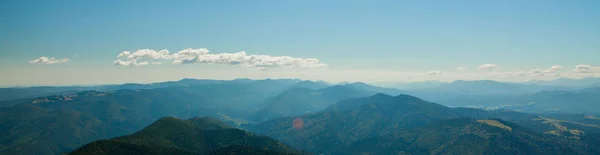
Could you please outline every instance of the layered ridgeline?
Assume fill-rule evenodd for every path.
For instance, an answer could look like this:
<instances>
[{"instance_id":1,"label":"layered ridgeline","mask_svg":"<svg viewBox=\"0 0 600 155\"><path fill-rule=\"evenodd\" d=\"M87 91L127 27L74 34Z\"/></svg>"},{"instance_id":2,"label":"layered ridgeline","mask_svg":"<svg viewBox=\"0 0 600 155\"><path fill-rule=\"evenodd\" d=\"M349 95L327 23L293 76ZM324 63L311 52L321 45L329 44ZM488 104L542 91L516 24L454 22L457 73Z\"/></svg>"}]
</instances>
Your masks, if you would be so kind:
<instances>
[{"instance_id":1,"label":"layered ridgeline","mask_svg":"<svg viewBox=\"0 0 600 155\"><path fill-rule=\"evenodd\" d=\"M219 121L208 117L184 120L171 117L165 117L153 123L147 127L133 134L108 140L99 140L86 145L70 153L70 155L128 155L135 154L144 155L153 154L157 155L162 154L167 154L174 155L179 154L184 155L199 154L298 154L302 153L268 137L256 135L252 133L230 127L230 126Z\"/></svg>"},{"instance_id":2,"label":"layered ridgeline","mask_svg":"<svg viewBox=\"0 0 600 155\"><path fill-rule=\"evenodd\" d=\"M24 100L19 100L15 106L0 107L0 154L57 154L71 151L76 148L91 141L125 135L139 130L162 117L171 116L182 118L189 118L197 116L209 116L226 120L232 123L242 122L238 118L248 117L256 113L260 104L266 99L294 86L298 82L287 80L236 80L225 83L209 83L215 81L195 80L183 80L175 83L161 84L160 88L148 89L122 89L108 92L92 91L86 91L65 95L55 95ZM130 88L141 87L137 85L131 85Z\"/></svg>"},{"instance_id":3,"label":"layered ridgeline","mask_svg":"<svg viewBox=\"0 0 600 155\"><path fill-rule=\"evenodd\" d=\"M263 108L259 111L258 111L253 119L256 121L262 121L285 116L293 116L320 111L342 100L346 99L364 97L370 96L379 93L383 93L392 95L401 93L400 90L389 88L378 87L359 82L327 87L314 87L318 82L306 81L297 84L297 85L302 84L305 86L303 87L298 86L294 88L285 90L280 94L265 101Z\"/></svg>"},{"instance_id":4,"label":"layered ridgeline","mask_svg":"<svg viewBox=\"0 0 600 155\"><path fill-rule=\"evenodd\" d=\"M600 87L592 87L584 89L569 91L562 90L535 92L537 93L510 96L500 95L472 96L457 96L445 99L440 99L439 102L450 106L472 107L476 108L495 109L508 109L525 112L534 113L560 113L579 114L600 115Z\"/></svg>"},{"instance_id":5,"label":"layered ridgeline","mask_svg":"<svg viewBox=\"0 0 600 155\"><path fill-rule=\"evenodd\" d=\"M531 113L562 113L577 114L600 115L600 90L598 86L584 81L589 80L597 81L599 79L580 79L580 81L589 84L576 86L546 85L515 83L500 82L488 80L476 81L456 81L449 83L438 83L437 85L421 89L417 89L405 90L404 94L409 94L430 101L453 107L467 107L489 109L507 109Z\"/></svg>"},{"instance_id":6,"label":"layered ridgeline","mask_svg":"<svg viewBox=\"0 0 600 155\"><path fill-rule=\"evenodd\" d=\"M294 117L281 118L255 125L248 125L247 129L272 137L292 146L316 153L335 154L395 154L399 153L416 154L436 154L440 153L459 154L595 154L599 153L597 142L592 141L598 136L593 133L600 130L592 124L581 124L566 128L558 124L551 123L538 116L513 112L495 111L488 111L462 108L456 109L425 101L415 97L406 95L391 96L380 93L370 97L344 100L321 112ZM506 119L524 124L535 129L531 130L515 123L511 123L494 117Z\"/></svg>"},{"instance_id":7,"label":"layered ridgeline","mask_svg":"<svg viewBox=\"0 0 600 155\"><path fill-rule=\"evenodd\" d=\"M530 84L520 83L502 82L490 80L479 80L469 81L461 80L457 80L449 83L439 82L426 82L426 86L410 88L405 88L405 90L417 90L414 92L420 92L429 93L433 92L441 94L452 95L489 95L496 94L513 95L528 94L543 91L566 90L570 90L581 89L578 87L572 87L556 85L557 86L544 85ZM419 83L409 83L405 85L413 85Z\"/></svg>"},{"instance_id":8,"label":"layered ridgeline","mask_svg":"<svg viewBox=\"0 0 600 155\"><path fill-rule=\"evenodd\" d=\"M62 87L54 86L23 87L0 88L0 106L10 105L10 103L19 103L17 102L5 102L22 99L28 99L38 97L56 95L67 95L82 91L92 90L106 92L124 89L130 89L134 90L139 89L151 89L183 86L206 85L212 84L233 85L242 85L249 88L255 87L253 88L261 87L263 92L268 94L279 93L281 90L293 87L297 84L300 84L297 86L303 86L302 82L311 82L313 81L303 81L295 79L276 79L254 80L246 79L224 80L200 79L184 79L177 81L171 81L146 84L128 83L117 85L82 86L66 86ZM314 82L323 85L327 85L327 83L321 81L319 82Z\"/></svg>"},{"instance_id":9,"label":"layered ridgeline","mask_svg":"<svg viewBox=\"0 0 600 155\"><path fill-rule=\"evenodd\" d=\"M163 117L170 116L181 118L190 118L198 116L210 116L236 126L250 121L276 119L265 124L264 128L252 128L265 133L272 130L271 135L293 139L292 135L276 129L290 129L293 119L288 118L280 124L276 123L279 116L305 115L301 117L316 115L315 119L305 119L305 125L314 124L314 120L322 120L322 126L334 126L338 123L345 122L342 127L324 128L316 131L322 132L321 137L331 139L326 142L318 142L318 145L344 148L355 142L393 131L425 126L446 119L468 117L477 120L486 120L492 118L497 118L515 123L539 134L585 143L590 150L597 148L598 134L598 117L587 115L559 115L541 116L507 111L488 111L464 108L450 108L434 104L416 104L426 102L414 97L404 95L391 97L381 94L366 98L358 98L382 92L399 94L398 90L372 86L361 83L353 83L331 86L323 82L292 80L252 80L246 79L226 80L204 80L184 79L184 80L151 84L129 84L97 87L112 91L84 91L77 93L70 93L59 91L61 95L52 95L43 97L0 102L0 154L57 154L69 152L85 144L100 139L107 139L130 134ZM577 92L586 93L597 93L599 89L590 88ZM415 104L401 105L389 104L409 102ZM381 101L371 102L372 98L381 97ZM340 100L345 100L328 109L326 108ZM222 152L236 152L223 147ZM231 146L230 148L244 148L244 146ZM315 114L306 115L306 112L319 112ZM581 101L575 97L572 101ZM586 110L597 110L592 107Z\"/></svg>"},{"instance_id":10,"label":"layered ridgeline","mask_svg":"<svg viewBox=\"0 0 600 155\"><path fill-rule=\"evenodd\" d=\"M230 81L185 79L180 81L143 85L137 84L127 84L110 87L129 88L106 92L98 91L84 91L62 95L54 95L29 99L10 101L11 106L0 107L0 154L57 154L71 151L80 146L95 140L115 137L129 134L139 130L160 118L170 116L181 118L189 118L199 116L208 116L221 119L231 124L240 124L252 118L259 110L264 109L264 104L266 100L280 94L287 89L308 89L320 88L326 90L327 84L322 82L287 80L255 80L239 79ZM340 92L335 94L342 96L352 96ZM139 88L153 88L151 89L137 89Z\"/></svg>"},{"instance_id":11,"label":"layered ridgeline","mask_svg":"<svg viewBox=\"0 0 600 155\"><path fill-rule=\"evenodd\" d=\"M375 92L371 92L347 86L337 85L315 90L307 88L294 88L283 91L282 93L265 101L263 108L256 113L254 120L263 121L284 116L294 116L319 111L324 109L344 99L363 97L375 94Z\"/></svg>"}]
</instances>

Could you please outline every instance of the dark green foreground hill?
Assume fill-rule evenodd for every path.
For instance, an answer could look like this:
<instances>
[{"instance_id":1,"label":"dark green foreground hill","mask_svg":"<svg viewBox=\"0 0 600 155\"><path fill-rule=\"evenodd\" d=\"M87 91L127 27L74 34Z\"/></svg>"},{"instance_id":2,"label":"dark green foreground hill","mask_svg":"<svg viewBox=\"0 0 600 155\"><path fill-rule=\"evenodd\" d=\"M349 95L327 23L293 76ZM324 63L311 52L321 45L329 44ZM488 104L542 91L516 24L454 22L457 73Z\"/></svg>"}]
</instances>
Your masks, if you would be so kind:
<instances>
[{"instance_id":1,"label":"dark green foreground hill","mask_svg":"<svg viewBox=\"0 0 600 155\"><path fill-rule=\"evenodd\" d=\"M238 129L233 128L217 120L207 117L184 120L171 117L165 117L155 122L142 130L130 135L107 140L96 141L86 145L70 153L70 155L153 155L165 154L174 155L205 154L300 154L300 152L268 137L258 135Z\"/></svg>"}]
</instances>

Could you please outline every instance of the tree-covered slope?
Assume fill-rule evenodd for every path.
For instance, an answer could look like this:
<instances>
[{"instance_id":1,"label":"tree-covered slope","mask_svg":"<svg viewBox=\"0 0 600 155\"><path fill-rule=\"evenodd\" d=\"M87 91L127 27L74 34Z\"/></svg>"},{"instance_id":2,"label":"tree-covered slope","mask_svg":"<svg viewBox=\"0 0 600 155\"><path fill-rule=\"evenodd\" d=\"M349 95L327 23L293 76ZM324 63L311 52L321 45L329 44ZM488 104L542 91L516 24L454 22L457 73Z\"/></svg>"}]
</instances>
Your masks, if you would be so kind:
<instances>
[{"instance_id":1,"label":"tree-covered slope","mask_svg":"<svg viewBox=\"0 0 600 155\"><path fill-rule=\"evenodd\" d=\"M111 132L106 123L88 115L77 111L65 109L57 110L50 110L33 106L21 106L23 107L5 108L0 109L0 154L54 154L71 151L72 149L97 139L116 135L110 135Z\"/></svg>"},{"instance_id":2,"label":"tree-covered slope","mask_svg":"<svg viewBox=\"0 0 600 155\"><path fill-rule=\"evenodd\" d=\"M411 96L407 96L403 95L395 97L383 94L378 94L371 97L345 100L322 112L294 117L289 117L277 119L254 126L248 127L254 131L259 132L283 141L295 147L304 149L318 153L341 149L341 147L362 139L383 133L412 126L423 125L436 120L446 118L453 118L459 116L449 110L450 108L427 102ZM303 126L294 128L292 123L294 119L302 122Z\"/></svg>"},{"instance_id":3,"label":"tree-covered slope","mask_svg":"<svg viewBox=\"0 0 600 155\"><path fill-rule=\"evenodd\" d=\"M140 89L136 90L126 89L108 92L92 91L86 91L65 95L55 95L23 100L17 105L0 108L0 134L2 138L0 142L0 152L9 152L13 154L32 154L26 152L35 152L35 154L56 154L72 150L91 141L100 139L126 135L139 130L161 117L172 116L183 118L189 118L197 116L226 117L241 117L253 115L256 109L251 107L267 98L268 91L275 91L275 85L282 89L292 85L287 83L279 85L277 80L269 81L255 81L239 84L212 84L170 87L151 89ZM74 131L65 138L57 137L55 133L60 133L64 131ZM272 89L264 90L259 88L267 84L271 85Z\"/></svg>"},{"instance_id":4,"label":"tree-covered slope","mask_svg":"<svg viewBox=\"0 0 600 155\"><path fill-rule=\"evenodd\" d=\"M94 154L98 155L103 154L119 154L124 153L145 154L209 154L215 151L229 153L233 154L237 151L246 151L259 153L270 152L275 152L292 154L300 152L268 137L258 135L238 129L232 128L217 120L209 118L196 118L185 120L170 117L166 117L157 121L145 128L133 134L108 140L103 140L91 143L80 148L70 154ZM244 150L231 150L236 148L244 148Z\"/></svg>"},{"instance_id":5,"label":"tree-covered slope","mask_svg":"<svg viewBox=\"0 0 600 155\"><path fill-rule=\"evenodd\" d=\"M249 130L265 134L295 147L318 153L334 154L338 153L347 154L361 154L365 153L384 154L406 153L411 154L575 154L591 154L598 153L597 142L593 142L594 136L593 132L599 129L586 129L593 125L586 124L568 129L555 123L550 123L541 116L509 111L487 111L478 109L458 108L451 108L429 102L407 95L391 96L383 94L377 94L370 97L344 100L321 112L293 117L280 118L255 125L247 125ZM504 119L522 124L528 128L503 120ZM566 135L557 137L554 132ZM588 133L584 137L583 132Z\"/></svg>"},{"instance_id":6,"label":"tree-covered slope","mask_svg":"<svg viewBox=\"0 0 600 155\"><path fill-rule=\"evenodd\" d=\"M586 154L587 152L570 147L568 141L560 138L547 135L542 135L528 130L515 124L496 119L480 120L461 118L438 121L425 126L393 131L392 133L361 140L356 142L343 149L344 154L395 154L399 152L411 154Z\"/></svg>"}]
</instances>

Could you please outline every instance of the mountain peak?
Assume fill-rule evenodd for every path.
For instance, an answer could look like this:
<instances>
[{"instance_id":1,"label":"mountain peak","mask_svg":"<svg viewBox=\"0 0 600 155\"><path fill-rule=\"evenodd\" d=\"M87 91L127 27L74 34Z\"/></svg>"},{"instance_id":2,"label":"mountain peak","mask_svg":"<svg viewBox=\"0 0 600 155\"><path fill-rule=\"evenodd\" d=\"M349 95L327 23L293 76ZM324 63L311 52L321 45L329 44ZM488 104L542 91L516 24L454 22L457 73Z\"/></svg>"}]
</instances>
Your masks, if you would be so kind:
<instances>
[{"instance_id":1,"label":"mountain peak","mask_svg":"<svg viewBox=\"0 0 600 155\"><path fill-rule=\"evenodd\" d=\"M314 81L308 80L304 80L302 81L298 82L300 83L316 83Z\"/></svg>"},{"instance_id":2,"label":"mountain peak","mask_svg":"<svg viewBox=\"0 0 600 155\"><path fill-rule=\"evenodd\" d=\"M321 89L319 90L329 90L344 89L348 89L350 88L344 85L335 85L333 86L332 86Z\"/></svg>"},{"instance_id":3,"label":"mountain peak","mask_svg":"<svg viewBox=\"0 0 600 155\"><path fill-rule=\"evenodd\" d=\"M249 81L253 79L245 78L237 78L233 80L236 81Z\"/></svg>"},{"instance_id":4,"label":"mountain peak","mask_svg":"<svg viewBox=\"0 0 600 155\"><path fill-rule=\"evenodd\" d=\"M318 80L313 82L319 83L325 85L329 85L331 84L327 82L322 80Z\"/></svg>"},{"instance_id":5,"label":"mountain peak","mask_svg":"<svg viewBox=\"0 0 600 155\"><path fill-rule=\"evenodd\" d=\"M168 117L163 117L155 121L155 123L157 122L161 122L176 121L182 121L181 119L170 116L166 116Z\"/></svg>"},{"instance_id":6,"label":"mountain peak","mask_svg":"<svg viewBox=\"0 0 600 155\"><path fill-rule=\"evenodd\" d=\"M416 100L423 101L423 100L417 97L409 95L403 94L401 94L394 97L395 98L399 99L403 99Z\"/></svg>"},{"instance_id":7,"label":"mountain peak","mask_svg":"<svg viewBox=\"0 0 600 155\"><path fill-rule=\"evenodd\" d=\"M355 83L351 83L349 84L356 85L369 85L363 82L353 82Z\"/></svg>"},{"instance_id":8,"label":"mountain peak","mask_svg":"<svg viewBox=\"0 0 600 155\"><path fill-rule=\"evenodd\" d=\"M184 78L178 81L181 81L179 82L186 81L194 81L199 79L191 78Z\"/></svg>"},{"instance_id":9,"label":"mountain peak","mask_svg":"<svg viewBox=\"0 0 600 155\"><path fill-rule=\"evenodd\" d=\"M378 93L376 94L371 96L371 98L392 98L393 96L386 94L382 93Z\"/></svg>"},{"instance_id":10,"label":"mountain peak","mask_svg":"<svg viewBox=\"0 0 600 155\"><path fill-rule=\"evenodd\" d=\"M148 127L155 126L192 126L196 128L204 130L223 129L232 128L232 127L220 121L220 120L208 117L196 117L189 119L185 120L169 116L161 118L160 119L156 121L151 125Z\"/></svg>"}]
</instances>

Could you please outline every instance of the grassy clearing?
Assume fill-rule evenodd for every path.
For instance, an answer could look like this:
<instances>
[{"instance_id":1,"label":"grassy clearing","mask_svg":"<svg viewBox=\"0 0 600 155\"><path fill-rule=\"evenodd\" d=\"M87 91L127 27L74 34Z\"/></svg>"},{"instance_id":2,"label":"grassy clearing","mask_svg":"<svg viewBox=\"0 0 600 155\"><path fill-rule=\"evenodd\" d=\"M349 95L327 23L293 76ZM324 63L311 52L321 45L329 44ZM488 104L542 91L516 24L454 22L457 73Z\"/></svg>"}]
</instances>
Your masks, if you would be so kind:
<instances>
[{"instance_id":1,"label":"grassy clearing","mask_svg":"<svg viewBox=\"0 0 600 155\"><path fill-rule=\"evenodd\" d=\"M512 131L512 128L511 127L501 123L502 122L500 122L496 120L478 120L478 122L485 123L489 125L501 128L506 129L510 131Z\"/></svg>"}]
</instances>

